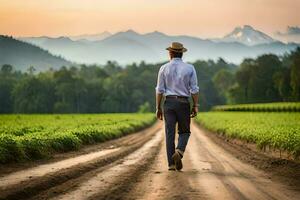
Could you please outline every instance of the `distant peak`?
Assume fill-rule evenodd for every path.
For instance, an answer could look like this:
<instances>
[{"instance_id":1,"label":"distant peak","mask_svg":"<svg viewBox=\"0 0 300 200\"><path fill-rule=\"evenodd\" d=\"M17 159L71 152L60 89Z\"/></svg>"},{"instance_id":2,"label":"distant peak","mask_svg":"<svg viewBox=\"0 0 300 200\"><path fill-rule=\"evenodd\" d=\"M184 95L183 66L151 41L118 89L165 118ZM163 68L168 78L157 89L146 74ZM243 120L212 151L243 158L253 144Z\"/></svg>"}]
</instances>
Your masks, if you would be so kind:
<instances>
[{"instance_id":1,"label":"distant peak","mask_svg":"<svg viewBox=\"0 0 300 200\"><path fill-rule=\"evenodd\" d=\"M234 33L246 31L256 31L252 26L248 25L242 25L244 26L239 26L235 27L233 31L231 32Z\"/></svg>"},{"instance_id":2,"label":"distant peak","mask_svg":"<svg viewBox=\"0 0 300 200\"><path fill-rule=\"evenodd\" d=\"M234 31L241 31L242 29L242 27L240 26L238 26L234 28Z\"/></svg>"},{"instance_id":3,"label":"distant peak","mask_svg":"<svg viewBox=\"0 0 300 200\"><path fill-rule=\"evenodd\" d=\"M158 31L152 31L154 32L150 32L143 35L153 35L163 36L167 35L163 33Z\"/></svg>"},{"instance_id":4,"label":"distant peak","mask_svg":"<svg viewBox=\"0 0 300 200\"><path fill-rule=\"evenodd\" d=\"M129 29L123 33L134 34L139 34L137 32L131 29Z\"/></svg>"},{"instance_id":5,"label":"distant peak","mask_svg":"<svg viewBox=\"0 0 300 200\"><path fill-rule=\"evenodd\" d=\"M253 28L252 26L248 25L243 25L242 27L238 26L239 27L234 28L234 30L225 36L223 37L223 41L230 42L239 42L248 45L254 45L267 43L274 42L274 39L262 32Z\"/></svg>"},{"instance_id":6,"label":"distant peak","mask_svg":"<svg viewBox=\"0 0 300 200\"><path fill-rule=\"evenodd\" d=\"M252 26L248 25L244 25L243 28L244 29L254 30L254 28Z\"/></svg>"},{"instance_id":7,"label":"distant peak","mask_svg":"<svg viewBox=\"0 0 300 200\"><path fill-rule=\"evenodd\" d=\"M69 40L71 39L65 36L59 36L61 37L57 37L57 39L62 40Z\"/></svg>"},{"instance_id":8,"label":"distant peak","mask_svg":"<svg viewBox=\"0 0 300 200\"><path fill-rule=\"evenodd\" d=\"M163 34L163 33L156 30L151 33L155 34Z\"/></svg>"}]
</instances>

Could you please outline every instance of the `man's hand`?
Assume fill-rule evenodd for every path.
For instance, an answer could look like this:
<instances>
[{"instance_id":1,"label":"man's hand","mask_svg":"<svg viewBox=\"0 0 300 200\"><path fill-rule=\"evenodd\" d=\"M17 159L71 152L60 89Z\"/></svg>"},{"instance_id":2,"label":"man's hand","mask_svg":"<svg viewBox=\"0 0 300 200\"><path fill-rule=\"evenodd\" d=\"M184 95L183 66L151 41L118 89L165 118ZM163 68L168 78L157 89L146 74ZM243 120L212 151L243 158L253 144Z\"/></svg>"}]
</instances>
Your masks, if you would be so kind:
<instances>
[{"instance_id":1,"label":"man's hand","mask_svg":"<svg viewBox=\"0 0 300 200\"><path fill-rule=\"evenodd\" d=\"M163 120L163 116L162 111L161 109L156 109L156 115L157 119L162 120Z\"/></svg>"},{"instance_id":2,"label":"man's hand","mask_svg":"<svg viewBox=\"0 0 300 200\"><path fill-rule=\"evenodd\" d=\"M190 117L192 118L196 116L197 116L198 111L198 107L197 106L193 106L193 108L192 108Z\"/></svg>"}]
</instances>

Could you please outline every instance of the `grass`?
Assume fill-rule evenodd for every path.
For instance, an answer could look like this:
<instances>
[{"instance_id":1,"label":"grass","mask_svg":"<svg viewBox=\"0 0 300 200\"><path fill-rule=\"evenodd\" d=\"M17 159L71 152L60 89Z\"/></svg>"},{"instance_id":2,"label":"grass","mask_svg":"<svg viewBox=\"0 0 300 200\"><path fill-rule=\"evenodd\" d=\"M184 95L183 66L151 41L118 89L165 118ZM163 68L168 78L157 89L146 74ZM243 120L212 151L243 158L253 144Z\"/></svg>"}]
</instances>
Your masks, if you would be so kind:
<instances>
[{"instance_id":1,"label":"grass","mask_svg":"<svg viewBox=\"0 0 300 200\"><path fill-rule=\"evenodd\" d=\"M237 138L248 142L252 142L256 143L258 147L262 149L268 147L286 151L296 158L298 158L300 154L300 113L266 112L208 112L204 113L200 113L196 119L196 121L209 130L219 133L231 138Z\"/></svg>"},{"instance_id":2,"label":"grass","mask_svg":"<svg viewBox=\"0 0 300 200\"><path fill-rule=\"evenodd\" d=\"M300 112L300 102L278 102L276 103L267 103L249 104L245 104L229 105L225 105L217 106L213 107L212 111L243 111L262 112Z\"/></svg>"},{"instance_id":3,"label":"grass","mask_svg":"<svg viewBox=\"0 0 300 200\"><path fill-rule=\"evenodd\" d=\"M70 114L40 115L35 114L31 115L0 115L0 163L14 162L38 159L50 156L54 153L70 151L79 149L83 145L96 143L119 137L139 130L154 123L155 119L153 114Z\"/></svg>"}]
</instances>

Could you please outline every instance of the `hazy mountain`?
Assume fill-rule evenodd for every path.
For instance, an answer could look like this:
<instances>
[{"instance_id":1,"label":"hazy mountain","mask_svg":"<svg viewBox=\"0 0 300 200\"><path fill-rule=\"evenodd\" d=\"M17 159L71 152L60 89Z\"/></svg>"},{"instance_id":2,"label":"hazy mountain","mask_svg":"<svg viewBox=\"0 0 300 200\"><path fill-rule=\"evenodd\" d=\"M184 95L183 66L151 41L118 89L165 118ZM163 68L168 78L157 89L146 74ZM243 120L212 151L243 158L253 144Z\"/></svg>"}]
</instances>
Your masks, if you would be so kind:
<instances>
[{"instance_id":1,"label":"hazy mountain","mask_svg":"<svg viewBox=\"0 0 300 200\"><path fill-rule=\"evenodd\" d=\"M42 49L38 47L15 39L11 37L5 36L0 35L0 67L4 64L8 64L12 65L16 69L21 70L25 70L32 66L38 71L40 71L52 68L55 69L59 68L62 66L70 66L71 63L60 57L51 55L49 52Z\"/></svg>"},{"instance_id":2,"label":"hazy mountain","mask_svg":"<svg viewBox=\"0 0 300 200\"><path fill-rule=\"evenodd\" d=\"M300 27L296 26L288 26L285 32L279 32L279 31L274 34L275 37L283 41L288 42L295 42L300 43Z\"/></svg>"},{"instance_id":3,"label":"hazy mountain","mask_svg":"<svg viewBox=\"0 0 300 200\"><path fill-rule=\"evenodd\" d=\"M16 38L16 39L32 44L39 46L43 45L43 43L47 42L47 41L52 39L51 37L43 36L39 37L26 37Z\"/></svg>"},{"instance_id":4,"label":"hazy mountain","mask_svg":"<svg viewBox=\"0 0 300 200\"><path fill-rule=\"evenodd\" d=\"M270 43L275 42L275 40L266 34L260 31L256 30L252 27L248 25L246 25L242 27L236 27L233 31L222 38L221 41L226 42L239 42L246 45L249 45L254 46L252 45L266 44Z\"/></svg>"},{"instance_id":5,"label":"hazy mountain","mask_svg":"<svg viewBox=\"0 0 300 200\"><path fill-rule=\"evenodd\" d=\"M283 54L296 48L297 44L287 44L273 40L263 33L248 26L243 26L239 35L238 30L231 32L241 36L234 41L228 41L229 36L219 40L205 40L200 38L188 36L170 36L157 31L145 34L140 34L132 30L116 33L102 40L94 41L90 41L83 39L75 41L65 37L55 38L22 38L22 40L35 44L47 50L56 55L62 55L69 60L81 63L96 63L103 64L109 60L113 60L123 64L135 62L139 62L143 60L147 62L159 62L168 60L168 54L165 48L173 41L181 42L189 49L185 56L185 60L190 61L194 61L198 59L216 59L221 57L230 62L239 63L246 57L255 57L264 53L270 53ZM252 41L251 45L244 44L244 40L249 41L248 38Z\"/></svg>"},{"instance_id":6,"label":"hazy mountain","mask_svg":"<svg viewBox=\"0 0 300 200\"><path fill-rule=\"evenodd\" d=\"M105 31L105 32L100 33L96 34L86 34L75 36L70 36L70 39L75 40L80 40L95 41L102 40L112 35L110 32Z\"/></svg>"}]
</instances>

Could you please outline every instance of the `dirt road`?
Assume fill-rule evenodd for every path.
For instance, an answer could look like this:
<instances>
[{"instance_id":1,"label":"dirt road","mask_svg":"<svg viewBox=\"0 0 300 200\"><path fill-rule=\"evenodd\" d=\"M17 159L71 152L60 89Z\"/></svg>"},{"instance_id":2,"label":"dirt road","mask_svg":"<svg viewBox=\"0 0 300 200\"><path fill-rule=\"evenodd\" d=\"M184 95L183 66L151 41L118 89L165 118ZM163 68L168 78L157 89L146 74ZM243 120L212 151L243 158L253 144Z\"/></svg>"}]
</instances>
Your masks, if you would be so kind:
<instances>
[{"instance_id":1,"label":"dirt road","mask_svg":"<svg viewBox=\"0 0 300 200\"><path fill-rule=\"evenodd\" d=\"M81 152L67 154L58 159L17 171L2 170L0 177L0 199L120 199L220 199L300 199L300 188L294 187L275 180L267 173L241 161L218 145L200 129L193 124L191 137L183 161L184 167L182 172L168 171L165 152L164 133L162 123L158 123L152 127L146 130L120 138L116 140L90 147Z\"/></svg>"}]
</instances>

